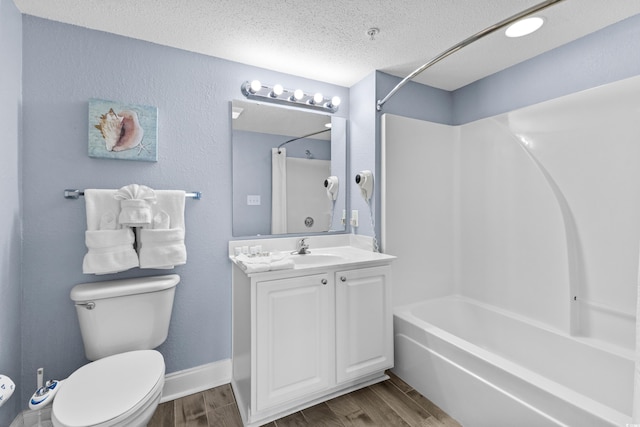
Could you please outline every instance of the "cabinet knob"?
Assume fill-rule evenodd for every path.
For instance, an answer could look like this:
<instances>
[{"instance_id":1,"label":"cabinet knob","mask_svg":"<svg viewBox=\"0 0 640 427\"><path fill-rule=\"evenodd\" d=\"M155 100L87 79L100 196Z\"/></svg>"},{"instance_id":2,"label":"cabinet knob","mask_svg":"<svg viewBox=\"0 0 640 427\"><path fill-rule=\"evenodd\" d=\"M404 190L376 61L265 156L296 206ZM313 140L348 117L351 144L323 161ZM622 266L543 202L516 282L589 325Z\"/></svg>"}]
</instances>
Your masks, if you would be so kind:
<instances>
[{"instance_id":1,"label":"cabinet knob","mask_svg":"<svg viewBox=\"0 0 640 427\"><path fill-rule=\"evenodd\" d=\"M346 282L347 278L345 276L341 276L340 279L342 282Z\"/></svg>"},{"instance_id":2,"label":"cabinet knob","mask_svg":"<svg viewBox=\"0 0 640 427\"><path fill-rule=\"evenodd\" d=\"M325 285L328 283L327 279L322 279L321 282L324 286Z\"/></svg>"}]
</instances>

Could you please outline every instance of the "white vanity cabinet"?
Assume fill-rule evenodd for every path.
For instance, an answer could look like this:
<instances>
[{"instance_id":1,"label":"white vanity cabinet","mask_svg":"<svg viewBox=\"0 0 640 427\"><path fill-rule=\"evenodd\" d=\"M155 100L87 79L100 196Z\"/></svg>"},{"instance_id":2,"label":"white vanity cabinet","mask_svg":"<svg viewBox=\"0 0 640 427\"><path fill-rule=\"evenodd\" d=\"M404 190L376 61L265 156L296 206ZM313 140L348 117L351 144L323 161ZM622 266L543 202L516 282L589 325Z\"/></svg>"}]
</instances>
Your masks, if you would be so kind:
<instances>
[{"instance_id":1,"label":"white vanity cabinet","mask_svg":"<svg viewBox=\"0 0 640 427\"><path fill-rule=\"evenodd\" d=\"M254 410L260 411L311 393L327 389L331 384L334 369L333 356L334 352L333 333L335 321L333 300L334 296L334 288L330 283L327 273L305 276L256 282L256 341L255 345L256 365L256 382L257 392Z\"/></svg>"},{"instance_id":2,"label":"white vanity cabinet","mask_svg":"<svg viewBox=\"0 0 640 427\"><path fill-rule=\"evenodd\" d=\"M390 266L382 266L335 272L336 346L336 383L343 383L393 366L393 317L391 305Z\"/></svg>"},{"instance_id":3,"label":"white vanity cabinet","mask_svg":"<svg viewBox=\"0 0 640 427\"><path fill-rule=\"evenodd\" d=\"M258 273L247 275L235 263L233 269L233 374L232 385L244 423L248 426L257 426L336 396L386 379L385 370L393 366L393 350L390 259L384 262L362 263L355 266L340 265Z\"/></svg>"}]
</instances>

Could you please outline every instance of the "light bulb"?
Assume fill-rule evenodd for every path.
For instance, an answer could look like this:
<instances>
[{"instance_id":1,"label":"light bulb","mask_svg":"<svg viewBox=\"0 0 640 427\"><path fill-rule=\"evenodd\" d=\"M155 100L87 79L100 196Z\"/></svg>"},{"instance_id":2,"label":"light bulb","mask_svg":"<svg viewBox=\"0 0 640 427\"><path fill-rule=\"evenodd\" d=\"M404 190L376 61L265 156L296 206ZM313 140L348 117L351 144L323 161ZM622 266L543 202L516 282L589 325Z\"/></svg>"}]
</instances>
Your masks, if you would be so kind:
<instances>
[{"instance_id":1,"label":"light bulb","mask_svg":"<svg viewBox=\"0 0 640 427\"><path fill-rule=\"evenodd\" d=\"M296 101L300 101L304 96L304 92L300 89L296 89L293 96Z\"/></svg>"},{"instance_id":2,"label":"light bulb","mask_svg":"<svg viewBox=\"0 0 640 427\"><path fill-rule=\"evenodd\" d=\"M340 97L336 96L333 96L331 100L331 106L336 107L338 107L340 105L341 101Z\"/></svg>"},{"instance_id":3,"label":"light bulb","mask_svg":"<svg viewBox=\"0 0 640 427\"><path fill-rule=\"evenodd\" d=\"M506 36L511 38L524 36L532 33L540 28L544 23L544 19L540 17L530 17L518 21L508 27L505 32Z\"/></svg>"},{"instance_id":4,"label":"light bulb","mask_svg":"<svg viewBox=\"0 0 640 427\"><path fill-rule=\"evenodd\" d=\"M321 104L324 99L323 95L320 93L315 93L313 97L313 103L316 104Z\"/></svg>"},{"instance_id":5,"label":"light bulb","mask_svg":"<svg viewBox=\"0 0 640 427\"><path fill-rule=\"evenodd\" d=\"M262 88L261 82L257 80L253 80L250 84L250 92L255 94L256 93Z\"/></svg>"},{"instance_id":6,"label":"light bulb","mask_svg":"<svg viewBox=\"0 0 640 427\"><path fill-rule=\"evenodd\" d=\"M276 96L281 96L284 91L283 86L279 84L275 84L273 88L272 94Z\"/></svg>"}]
</instances>

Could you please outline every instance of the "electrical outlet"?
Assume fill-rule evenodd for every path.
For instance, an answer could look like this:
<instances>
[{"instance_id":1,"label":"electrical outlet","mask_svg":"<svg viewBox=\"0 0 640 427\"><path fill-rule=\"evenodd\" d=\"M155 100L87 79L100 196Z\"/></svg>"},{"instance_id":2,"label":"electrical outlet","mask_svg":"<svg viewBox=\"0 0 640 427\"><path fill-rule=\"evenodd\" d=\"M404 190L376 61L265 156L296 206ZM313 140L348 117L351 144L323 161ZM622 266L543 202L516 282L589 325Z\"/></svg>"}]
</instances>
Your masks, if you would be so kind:
<instances>
[{"instance_id":1,"label":"electrical outlet","mask_svg":"<svg viewBox=\"0 0 640 427\"><path fill-rule=\"evenodd\" d=\"M261 205L261 196L259 195L247 195L247 205Z\"/></svg>"},{"instance_id":2,"label":"electrical outlet","mask_svg":"<svg viewBox=\"0 0 640 427\"><path fill-rule=\"evenodd\" d=\"M351 215L351 225L354 227L358 227L359 224L358 219L358 210L352 210Z\"/></svg>"}]
</instances>

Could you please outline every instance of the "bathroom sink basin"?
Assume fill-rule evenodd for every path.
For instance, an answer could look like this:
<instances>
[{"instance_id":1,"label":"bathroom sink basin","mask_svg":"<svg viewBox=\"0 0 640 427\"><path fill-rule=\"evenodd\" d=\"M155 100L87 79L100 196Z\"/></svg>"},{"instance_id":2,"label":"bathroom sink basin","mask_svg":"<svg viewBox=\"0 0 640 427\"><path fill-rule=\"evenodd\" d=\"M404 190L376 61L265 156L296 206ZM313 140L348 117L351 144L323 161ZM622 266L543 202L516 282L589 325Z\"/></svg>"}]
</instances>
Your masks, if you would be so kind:
<instances>
[{"instance_id":1,"label":"bathroom sink basin","mask_svg":"<svg viewBox=\"0 0 640 427\"><path fill-rule=\"evenodd\" d=\"M309 253L303 255L295 254L290 257L294 260L296 265L306 266L323 265L329 265L333 264L338 263L345 260L345 258L341 256L332 254L320 253Z\"/></svg>"}]
</instances>

